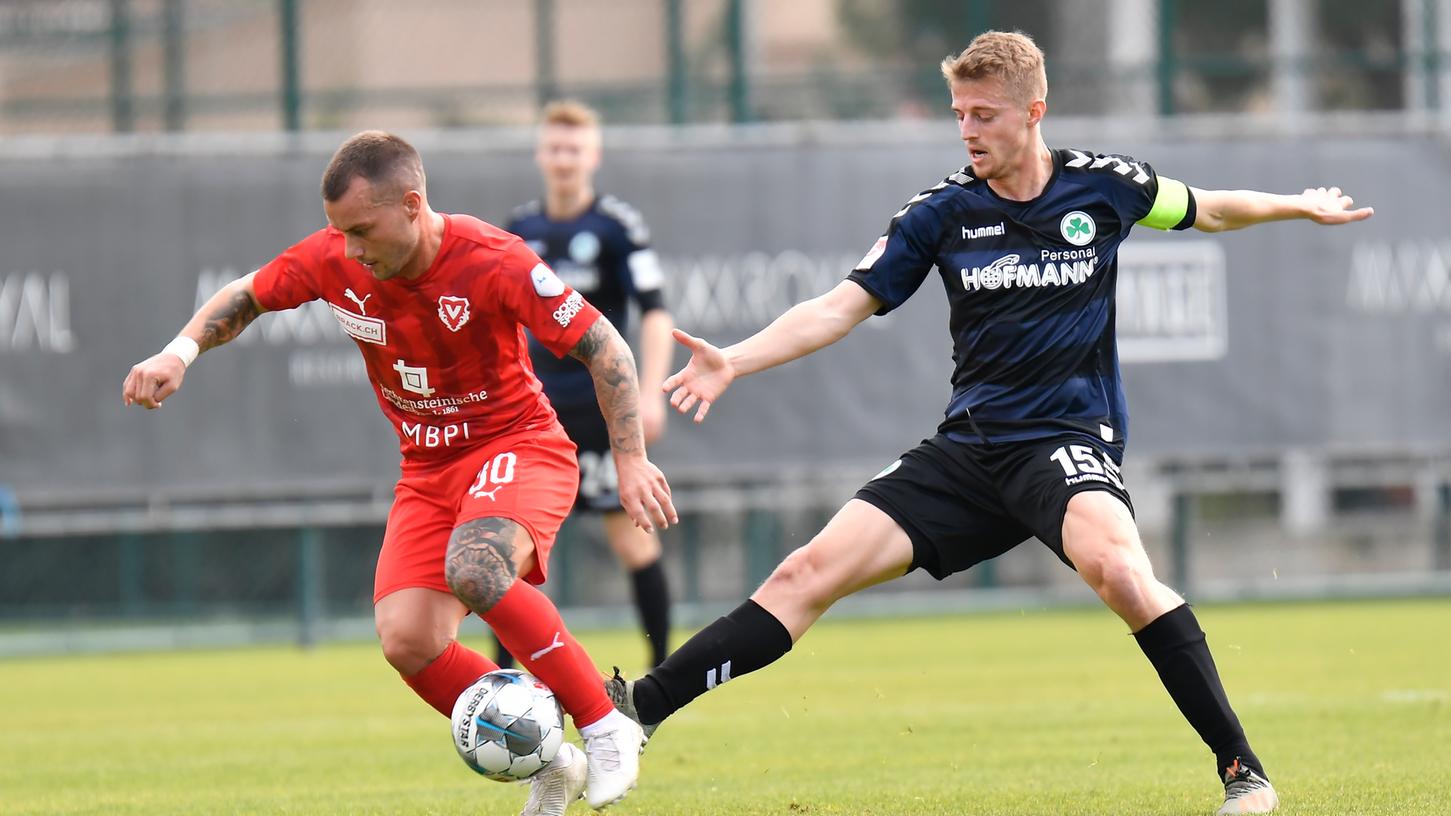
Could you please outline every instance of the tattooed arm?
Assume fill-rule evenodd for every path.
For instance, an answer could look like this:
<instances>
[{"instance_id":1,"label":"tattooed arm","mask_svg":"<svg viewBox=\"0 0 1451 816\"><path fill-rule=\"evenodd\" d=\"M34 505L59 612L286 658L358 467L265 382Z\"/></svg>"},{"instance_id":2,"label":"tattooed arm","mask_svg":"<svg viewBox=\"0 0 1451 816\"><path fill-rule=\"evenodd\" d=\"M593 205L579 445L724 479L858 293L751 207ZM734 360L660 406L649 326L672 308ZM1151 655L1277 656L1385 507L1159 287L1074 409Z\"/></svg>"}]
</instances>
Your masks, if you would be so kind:
<instances>
[{"instance_id":1,"label":"tattooed arm","mask_svg":"<svg viewBox=\"0 0 1451 816\"><path fill-rule=\"evenodd\" d=\"M633 356L628 345L609 321L601 315L569 353L587 366L593 379L598 400L607 425L618 477L621 505L639 527L651 532L655 526L666 527L678 521L670 496L670 489L663 475L646 457L639 407L640 401L639 384Z\"/></svg>"},{"instance_id":2,"label":"tattooed arm","mask_svg":"<svg viewBox=\"0 0 1451 816\"><path fill-rule=\"evenodd\" d=\"M195 343L197 353L219 346L233 339L265 310L258 303L253 285L254 272L227 284L211 298L189 321L173 344L184 343L183 337ZM180 388L188 361L169 344L167 349L134 366L123 383L123 400L126 405L136 404L148 408L159 408L164 400Z\"/></svg>"},{"instance_id":3,"label":"tattooed arm","mask_svg":"<svg viewBox=\"0 0 1451 816\"><path fill-rule=\"evenodd\" d=\"M602 316L587 331L569 353L587 366L593 379L598 400L609 431L610 444L616 455L644 453L643 435L639 417L639 388L634 358L631 350L610 322Z\"/></svg>"},{"instance_id":4,"label":"tattooed arm","mask_svg":"<svg viewBox=\"0 0 1451 816\"><path fill-rule=\"evenodd\" d=\"M203 352L231 341L266 310L261 306L256 297L253 280L256 273L252 272L226 285L206 303L183 329L182 334L195 340Z\"/></svg>"}]
</instances>

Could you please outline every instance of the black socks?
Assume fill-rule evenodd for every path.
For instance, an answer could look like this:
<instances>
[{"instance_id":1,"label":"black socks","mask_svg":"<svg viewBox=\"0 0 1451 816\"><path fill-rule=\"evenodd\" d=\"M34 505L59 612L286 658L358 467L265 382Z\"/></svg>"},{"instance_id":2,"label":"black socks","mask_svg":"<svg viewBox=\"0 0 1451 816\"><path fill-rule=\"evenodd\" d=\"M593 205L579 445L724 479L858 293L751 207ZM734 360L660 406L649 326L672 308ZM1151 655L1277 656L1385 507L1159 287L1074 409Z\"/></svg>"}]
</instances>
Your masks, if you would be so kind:
<instances>
[{"instance_id":1,"label":"black socks","mask_svg":"<svg viewBox=\"0 0 1451 816\"><path fill-rule=\"evenodd\" d=\"M658 723L700 695L722 683L768 665L786 654L793 646L790 634L781 622L754 601L748 600L734 611L710 624L691 638L647 675L635 683L633 700L642 722L649 724Z\"/></svg>"},{"instance_id":2,"label":"black socks","mask_svg":"<svg viewBox=\"0 0 1451 816\"><path fill-rule=\"evenodd\" d=\"M659 559L649 565L630 573L633 595L641 624L651 650L651 666L659 666L665 659L668 653L668 640L670 625L670 599L665 574Z\"/></svg>"},{"instance_id":3,"label":"black socks","mask_svg":"<svg viewBox=\"0 0 1451 816\"><path fill-rule=\"evenodd\" d=\"M1185 718L1215 754L1218 765L1217 777L1222 784L1224 772L1236 758L1268 779L1259 760L1250 748L1240 723L1230 706L1202 630L1187 603L1160 616L1134 635L1140 647L1158 673L1163 684Z\"/></svg>"}]
</instances>

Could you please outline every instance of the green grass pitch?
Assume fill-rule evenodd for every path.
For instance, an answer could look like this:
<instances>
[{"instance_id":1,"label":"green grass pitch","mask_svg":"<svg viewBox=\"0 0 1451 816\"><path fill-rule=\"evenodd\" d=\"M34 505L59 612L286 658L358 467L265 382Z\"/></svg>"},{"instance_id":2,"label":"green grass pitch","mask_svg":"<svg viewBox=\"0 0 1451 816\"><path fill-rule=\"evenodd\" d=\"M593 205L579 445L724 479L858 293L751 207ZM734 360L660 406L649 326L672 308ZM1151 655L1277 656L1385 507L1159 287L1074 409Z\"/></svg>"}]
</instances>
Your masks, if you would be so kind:
<instances>
[{"instance_id":1,"label":"green grass pitch","mask_svg":"<svg viewBox=\"0 0 1451 816\"><path fill-rule=\"evenodd\" d=\"M644 757L641 786L612 814L774 814L1211 814L1221 795L1208 753L1177 713L1132 639L1104 609L1025 612L823 623L778 665L710 693L664 725ZM455 757L445 721L412 697L370 644L347 644L305 652L288 648L0 661L0 813L7 814L509 814L521 807L525 790L477 778ZM1208 607L1199 611L1235 706L1283 797L1283 814L1451 814L1451 599ZM582 639L600 664L641 660L635 632L585 632Z\"/></svg>"}]
</instances>

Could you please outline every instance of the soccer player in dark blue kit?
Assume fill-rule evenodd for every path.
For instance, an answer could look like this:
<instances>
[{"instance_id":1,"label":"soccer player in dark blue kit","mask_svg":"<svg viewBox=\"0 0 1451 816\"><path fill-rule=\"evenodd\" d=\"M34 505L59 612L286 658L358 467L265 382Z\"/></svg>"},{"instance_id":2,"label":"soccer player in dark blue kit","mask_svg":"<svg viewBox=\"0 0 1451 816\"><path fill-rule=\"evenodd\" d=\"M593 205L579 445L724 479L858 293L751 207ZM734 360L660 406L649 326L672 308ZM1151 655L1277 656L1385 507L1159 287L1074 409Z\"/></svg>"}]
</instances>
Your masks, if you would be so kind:
<instances>
[{"instance_id":1,"label":"soccer player in dark blue kit","mask_svg":"<svg viewBox=\"0 0 1451 816\"><path fill-rule=\"evenodd\" d=\"M638 211L613 196L596 194L592 181L601 159L601 134L597 113L579 102L563 100L548 104L542 112L536 157L545 185L545 198L517 208L506 228L522 238L555 271L559 278L597 308L624 335L629 336L632 302L640 316L640 416L647 446L661 438L668 414L661 387L675 347L670 335L674 322L663 301L663 270L650 244L649 230ZM561 360L543 346L531 341L533 368L568 434L578 447L580 483L575 509L601 515L608 544L629 573L633 597L654 667L668 654L670 600L658 536L636 527L619 505L615 470L608 432L588 369L571 359ZM511 665L508 653L499 647L500 665Z\"/></svg>"},{"instance_id":2,"label":"soccer player in dark blue kit","mask_svg":"<svg viewBox=\"0 0 1451 816\"><path fill-rule=\"evenodd\" d=\"M700 421L735 378L785 363L834 343L870 315L888 313L910 297L936 266L946 289L956 365L946 417L936 433L871 479L810 542L789 555L746 603L701 631L640 680L609 679L605 682L619 709L651 727L711 688L779 659L837 599L920 568L941 579L1037 537L1071 567L1127 625L1179 709L1213 753L1225 796L1219 814L1266 813L1277 807L1278 797L1232 710L1196 616L1180 596L1156 579L1138 534L1119 468L1128 426L1113 324L1117 250L1133 225L1214 232L1289 218L1338 225L1370 217L1337 188L1309 189L1298 195L1193 189L1130 157L1047 147L1040 134L1047 89L1042 52L1022 33L987 32L941 64L970 164L907 202L854 271L833 290L793 307L752 337L723 350L677 330L675 337L693 352L688 366L665 381L673 406Z\"/></svg>"}]
</instances>

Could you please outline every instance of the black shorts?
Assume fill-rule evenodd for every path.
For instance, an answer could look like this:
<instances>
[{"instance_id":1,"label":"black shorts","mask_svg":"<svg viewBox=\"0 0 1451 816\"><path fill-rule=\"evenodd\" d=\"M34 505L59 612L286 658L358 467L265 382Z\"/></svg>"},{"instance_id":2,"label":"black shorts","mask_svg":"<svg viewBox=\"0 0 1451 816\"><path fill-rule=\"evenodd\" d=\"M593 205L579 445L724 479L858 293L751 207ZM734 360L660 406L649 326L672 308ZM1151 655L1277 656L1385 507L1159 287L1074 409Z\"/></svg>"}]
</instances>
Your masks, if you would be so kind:
<instances>
[{"instance_id":1,"label":"black shorts","mask_svg":"<svg viewBox=\"0 0 1451 816\"><path fill-rule=\"evenodd\" d=\"M574 506L577 511L605 512L622 511L618 489L618 479L609 440L608 428L597 402L592 402L555 405L560 421L571 440L576 444L580 478L579 488Z\"/></svg>"},{"instance_id":2,"label":"black shorts","mask_svg":"<svg viewBox=\"0 0 1451 816\"><path fill-rule=\"evenodd\" d=\"M1067 433L1047 438L987 445L957 442L941 434L922 442L863 486L855 496L882 510L909 534L914 550L912 569L922 568L939 580L1004 553L1035 535L1071 568L1063 549L1062 525L1069 499L1080 491L1101 490L1115 495L1132 511L1131 500L1120 475L1122 449L1085 434Z\"/></svg>"}]
</instances>

